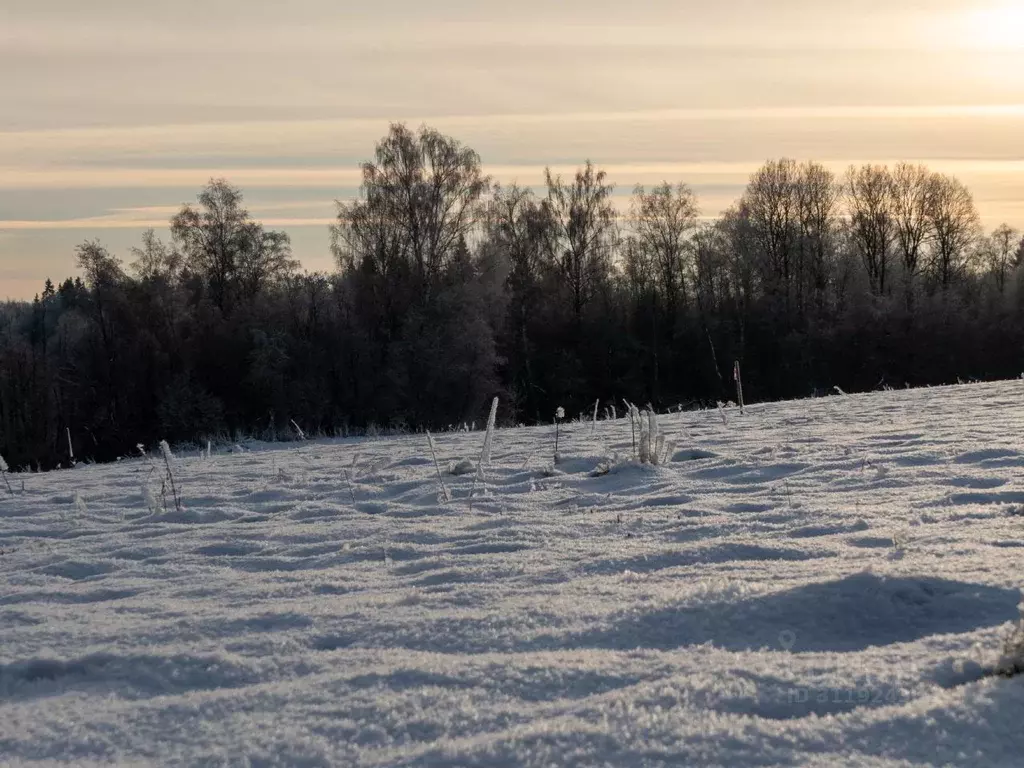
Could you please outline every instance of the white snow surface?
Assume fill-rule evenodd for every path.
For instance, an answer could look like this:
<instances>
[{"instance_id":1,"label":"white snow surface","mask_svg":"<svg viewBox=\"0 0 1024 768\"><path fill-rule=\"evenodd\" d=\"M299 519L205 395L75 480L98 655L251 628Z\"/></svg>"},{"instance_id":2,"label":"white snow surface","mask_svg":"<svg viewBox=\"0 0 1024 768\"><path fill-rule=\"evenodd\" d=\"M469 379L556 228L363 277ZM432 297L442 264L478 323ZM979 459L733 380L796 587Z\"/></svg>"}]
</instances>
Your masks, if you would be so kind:
<instances>
[{"instance_id":1,"label":"white snow surface","mask_svg":"<svg viewBox=\"0 0 1024 768\"><path fill-rule=\"evenodd\" d=\"M552 469L553 427L500 429L484 476L444 474L452 502L443 503L425 435L358 441L319 441L175 458L175 473L185 510L151 511L142 488L146 482L159 503L161 466L139 458L57 472L11 476L16 496L0 498L0 764L98 765L379 766L1024 765L1024 679L986 675L1015 619L1024 579L1024 381L749 405L746 413L692 412L660 416L661 429L678 444L671 461L657 468L620 461L601 474L610 456L632 452L629 420L561 425L559 464ZM441 466L480 454L483 432L434 435Z\"/></svg>"}]
</instances>

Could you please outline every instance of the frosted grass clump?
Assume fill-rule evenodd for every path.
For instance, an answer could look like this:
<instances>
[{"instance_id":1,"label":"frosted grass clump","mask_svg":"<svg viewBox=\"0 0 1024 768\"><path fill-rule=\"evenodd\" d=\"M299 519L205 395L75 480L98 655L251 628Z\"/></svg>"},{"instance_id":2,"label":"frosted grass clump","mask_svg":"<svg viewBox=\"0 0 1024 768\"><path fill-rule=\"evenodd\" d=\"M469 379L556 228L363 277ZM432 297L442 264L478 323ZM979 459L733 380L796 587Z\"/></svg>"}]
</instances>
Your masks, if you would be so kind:
<instances>
[{"instance_id":1,"label":"frosted grass clump","mask_svg":"<svg viewBox=\"0 0 1024 768\"><path fill-rule=\"evenodd\" d=\"M144 503L151 514L156 514L160 508L157 500L148 484L143 483L141 487L141 491Z\"/></svg>"},{"instance_id":2,"label":"frosted grass clump","mask_svg":"<svg viewBox=\"0 0 1024 768\"><path fill-rule=\"evenodd\" d=\"M999 675L1012 676L1024 674L1024 589L1021 589L1021 601L1018 606L1019 618L1016 626L1004 642L1002 657L996 665L996 670Z\"/></svg>"},{"instance_id":3,"label":"frosted grass clump","mask_svg":"<svg viewBox=\"0 0 1024 768\"><path fill-rule=\"evenodd\" d=\"M637 418L639 425L639 435L638 458L641 463L645 464L652 463L652 443L656 436L657 424L649 418L647 413L638 413Z\"/></svg>"},{"instance_id":4,"label":"frosted grass clump","mask_svg":"<svg viewBox=\"0 0 1024 768\"><path fill-rule=\"evenodd\" d=\"M0 456L0 476L2 476L5 484L10 495L13 497L14 493L10 485L7 475L9 471L9 466L1 454Z\"/></svg>"},{"instance_id":5,"label":"frosted grass clump","mask_svg":"<svg viewBox=\"0 0 1024 768\"><path fill-rule=\"evenodd\" d=\"M641 464L647 464L658 466L667 462L674 449L674 442L666 440L665 436L661 431L657 415L653 407L649 406L647 410L641 411L634 405L629 405L629 413L634 430L634 455Z\"/></svg>"}]
</instances>

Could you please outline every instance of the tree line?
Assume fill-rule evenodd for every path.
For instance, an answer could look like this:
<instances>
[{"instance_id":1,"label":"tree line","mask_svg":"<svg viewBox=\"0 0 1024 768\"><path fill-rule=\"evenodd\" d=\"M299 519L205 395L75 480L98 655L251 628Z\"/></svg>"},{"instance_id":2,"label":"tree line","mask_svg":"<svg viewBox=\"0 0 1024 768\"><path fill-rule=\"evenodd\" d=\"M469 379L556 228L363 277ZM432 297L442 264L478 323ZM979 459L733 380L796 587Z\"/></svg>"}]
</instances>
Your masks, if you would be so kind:
<instances>
[{"instance_id":1,"label":"tree line","mask_svg":"<svg viewBox=\"0 0 1024 768\"><path fill-rule=\"evenodd\" d=\"M267 229L247 213L240 190L216 179L171 219L168 243L149 230L126 264L95 240L77 246L78 277L46 283L35 300L0 306L0 452L15 466L51 467L83 456L105 461L157 440L188 441L240 433L273 439L296 432L335 434L372 428L444 428L480 418L491 396L500 395L506 423L545 423L559 404L575 414L625 397L661 408L706 404L730 398L733 360L741 360L748 400L806 396L839 387L848 391L1018 376L1024 368L1024 240L1006 224L986 235L969 189L956 179L914 164L852 167L841 176L814 162L771 160L753 174L740 199L716 221L702 218L697 196L683 183L634 188L628 211L617 209L606 173L588 162L568 179L546 171L541 190L492 183L474 150L432 129L393 125L364 166L359 198L340 203L329 237L337 268L331 274L302 272L285 233Z\"/></svg>"}]
</instances>

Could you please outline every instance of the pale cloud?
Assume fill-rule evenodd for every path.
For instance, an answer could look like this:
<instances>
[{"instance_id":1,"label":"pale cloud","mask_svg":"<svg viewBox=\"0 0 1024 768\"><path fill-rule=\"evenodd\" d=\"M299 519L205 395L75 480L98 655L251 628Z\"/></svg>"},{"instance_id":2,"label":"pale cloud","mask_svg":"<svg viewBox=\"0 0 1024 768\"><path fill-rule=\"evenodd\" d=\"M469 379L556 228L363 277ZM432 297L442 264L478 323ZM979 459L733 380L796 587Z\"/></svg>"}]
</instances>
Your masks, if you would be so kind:
<instances>
[{"instance_id":1,"label":"pale cloud","mask_svg":"<svg viewBox=\"0 0 1024 768\"><path fill-rule=\"evenodd\" d=\"M1006 16L979 8L972 0L934 0L918 7L864 0L845 3L783 0L775 2L680 0L636 4L581 2L521 2L487 6L443 0L435 3L376 3L372 9L347 7L352 2L304 2L260 9L234 2L203 5L190 14L183 5L174 13L162 12L151 4L107 3L108 15L93 4L64 8L61 13L40 14L29 4L19 11L12 10L0 30L0 45L12 52L43 55L57 48L72 53L108 53L113 47L120 55L217 51L236 55L256 51L290 55L344 51L486 49L497 47L556 46L566 48L674 47L780 51L807 50L915 50L984 49L992 40L981 34L968 34L979 22L995 23Z\"/></svg>"},{"instance_id":2,"label":"pale cloud","mask_svg":"<svg viewBox=\"0 0 1024 768\"><path fill-rule=\"evenodd\" d=\"M55 169L15 170L0 173L0 189L80 189L202 187L210 178L225 178L243 189L272 188L333 189L358 187L361 181L361 170L352 168L276 168L236 168L228 170L194 169L75 168ZM757 162L677 163L596 163L612 183L621 185L648 184L666 181L700 184L745 182L756 169ZM1024 160L946 159L940 158L927 161L931 169L959 176L982 177L986 175L1005 178L1021 175L1024 182ZM546 165L484 165L483 169L495 182L528 186L542 183L546 169L553 174L569 177L580 167L579 163L554 163ZM827 159L821 163L839 174L849 166L865 162L894 164L907 158L876 158ZM174 210L170 205L144 208L118 208L124 213ZM294 203L292 207L307 207L307 203Z\"/></svg>"},{"instance_id":3,"label":"pale cloud","mask_svg":"<svg viewBox=\"0 0 1024 768\"><path fill-rule=\"evenodd\" d=\"M229 179L243 188L273 192L293 187L308 190L349 186L350 193L330 199L322 197L293 201L265 200L245 207L268 227L325 227L332 223L336 200L357 197L358 169L264 168L235 169ZM712 163L637 163L597 164L616 187L614 198L620 208L626 209L634 184L653 185L666 181L688 183L697 191L703 212L716 217L738 197L758 164L747 162ZM1024 160L936 159L927 163L932 170L953 175L967 183L975 192L986 220L1024 222ZM0 230L69 230L162 228L181 207L180 203L148 206L114 207L101 215L81 217L0 220ZM128 193L146 186L156 189L179 186L184 182L194 182L197 189L206 181L205 170L84 169L79 175L64 170L58 180L43 174L35 179L42 189L57 180L64 188L114 188L124 184ZM579 167L577 163L542 165L484 165L484 171L499 185L517 184L537 189L541 194L545 170L569 179ZM858 165L869 160L854 158L829 160L821 163L839 177L852 165ZM870 158L870 162L894 165L904 158ZM31 188L25 177L12 176L18 189Z\"/></svg>"},{"instance_id":4,"label":"pale cloud","mask_svg":"<svg viewBox=\"0 0 1024 768\"><path fill-rule=\"evenodd\" d=\"M238 186L255 188L270 187L336 188L360 184L359 169L349 168L235 168L231 169L133 168L68 168L7 169L0 171L0 189L47 189L52 188L69 189L122 188L132 189L182 187L202 187L210 178L227 178Z\"/></svg>"},{"instance_id":5,"label":"pale cloud","mask_svg":"<svg viewBox=\"0 0 1024 768\"><path fill-rule=\"evenodd\" d=\"M168 226L168 219L155 219L151 220L128 218L114 214L106 216L59 220L0 220L0 230L20 231L29 230L92 230L125 229L137 230L156 229ZM335 222L335 218L313 217L271 217L260 219L264 226L274 228L305 227L316 226L325 228Z\"/></svg>"},{"instance_id":6,"label":"pale cloud","mask_svg":"<svg viewBox=\"0 0 1024 768\"><path fill-rule=\"evenodd\" d=\"M546 164L567 157L619 160L625 155L666 165L679 161L751 163L777 153L818 159L887 157L1011 160L1019 156L1019 137L1024 127L1024 105L918 105L914 106L845 106L765 107L439 116L397 116L411 125L430 124L475 146L490 164L518 155ZM358 162L372 156L373 145L387 130L388 121L376 119L342 119L222 123L0 132L0 186L53 186L86 187L91 185L188 186L220 174L253 184L275 183L278 178L304 179L312 186L358 183ZM319 167L277 169L248 167L274 157L282 165L312 156L305 164ZM206 158L202 168L189 168L182 160L198 154Z\"/></svg>"},{"instance_id":7,"label":"pale cloud","mask_svg":"<svg viewBox=\"0 0 1024 768\"><path fill-rule=\"evenodd\" d=\"M623 207L634 184L682 181L695 185L705 214L714 216L736 199L753 169L770 157L815 158L840 173L850 163L914 160L960 177L974 190L986 223L1023 223L1024 49L1013 25L1018 4L1008 0L935 0L895 3L889 0L652 0L630 4L615 0L524 0L499 4L468 0L374 0L293 0L286 4L217 0L177 0L174 4L131 0L4 0L0 10L0 264L5 270L0 295L15 295L42 273L70 264L76 239L99 233L123 252L146 226L164 230L171 215L212 177L224 177L244 190L249 210L269 226L289 229L304 265L330 265L325 227L334 214L333 199L356 195L363 162L393 121L431 125L475 148L495 181L539 187L545 167L566 176L589 157L618 185L616 200Z\"/></svg>"}]
</instances>

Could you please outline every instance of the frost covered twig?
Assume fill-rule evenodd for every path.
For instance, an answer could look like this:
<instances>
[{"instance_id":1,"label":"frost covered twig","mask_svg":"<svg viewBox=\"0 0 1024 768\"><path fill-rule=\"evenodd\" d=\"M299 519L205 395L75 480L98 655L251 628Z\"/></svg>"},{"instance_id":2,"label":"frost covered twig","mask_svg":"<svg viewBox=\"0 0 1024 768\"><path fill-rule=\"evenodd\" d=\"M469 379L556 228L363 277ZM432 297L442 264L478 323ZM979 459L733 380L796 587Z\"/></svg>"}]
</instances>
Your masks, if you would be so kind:
<instances>
[{"instance_id":1,"label":"frost covered twig","mask_svg":"<svg viewBox=\"0 0 1024 768\"><path fill-rule=\"evenodd\" d=\"M166 472L166 480L170 487L176 511L181 512L182 508L181 498L176 485L172 464L174 458L169 445L166 440L160 440L159 447L164 460Z\"/></svg>"},{"instance_id":2,"label":"frost covered twig","mask_svg":"<svg viewBox=\"0 0 1024 768\"><path fill-rule=\"evenodd\" d=\"M356 502L351 477L351 471L355 468L359 453L353 455L351 467L344 470L351 501L354 508Z\"/></svg>"},{"instance_id":3,"label":"frost covered twig","mask_svg":"<svg viewBox=\"0 0 1024 768\"><path fill-rule=\"evenodd\" d=\"M428 430L426 433L429 447L433 460L437 474L438 480L443 497L446 502L451 501L450 495L444 483L443 478L437 458L433 439L431 434Z\"/></svg>"},{"instance_id":4,"label":"frost covered twig","mask_svg":"<svg viewBox=\"0 0 1024 768\"><path fill-rule=\"evenodd\" d=\"M492 402L486 427L485 437L477 470L479 477L483 479L483 471L484 466L490 463L493 436L495 428L496 414L499 400L498 397L494 397Z\"/></svg>"}]
</instances>

